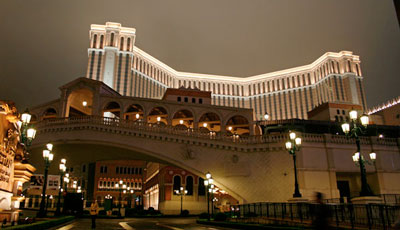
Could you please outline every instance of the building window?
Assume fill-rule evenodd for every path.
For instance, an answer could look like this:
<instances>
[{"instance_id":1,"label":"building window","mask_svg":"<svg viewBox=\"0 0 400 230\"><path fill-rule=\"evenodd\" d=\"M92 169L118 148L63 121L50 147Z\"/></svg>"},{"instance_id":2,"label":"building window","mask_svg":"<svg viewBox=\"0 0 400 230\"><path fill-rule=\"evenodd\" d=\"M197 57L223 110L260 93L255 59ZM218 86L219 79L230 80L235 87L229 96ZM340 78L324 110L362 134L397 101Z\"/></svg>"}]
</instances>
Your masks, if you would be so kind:
<instances>
[{"instance_id":1,"label":"building window","mask_svg":"<svg viewBox=\"0 0 400 230\"><path fill-rule=\"evenodd\" d=\"M340 110L338 108L337 110L337 114L340 114Z\"/></svg>"},{"instance_id":2,"label":"building window","mask_svg":"<svg viewBox=\"0 0 400 230\"><path fill-rule=\"evenodd\" d=\"M177 175L175 175L173 179L173 191L175 195L175 191L177 190L180 190L181 184L181 177Z\"/></svg>"},{"instance_id":3,"label":"building window","mask_svg":"<svg viewBox=\"0 0 400 230\"><path fill-rule=\"evenodd\" d=\"M181 97L177 97L177 101L180 102L181 102Z\"/></svg>"},{"instance_id":4,"label":"building window","mask_svg":"<svg viewBox=\"0 0 400 230\"><path fill-rule=\"evenodd\" d=\"M110 46L113 46L114 42L114 33L111 33Z\"/></svg>"},{"instance_id":5,"label":"building window","mask_svg":"<svg viewBox=\"0 0 400 230\"><path fill-rule=\"evenodd\" d=\"M142 168L139 168L139 173L141 176L142 172Z\"/></svg>"},{"instance_id":6,"label":"building window","mask_svg":"<svg viewBox=\"0 0 400 230\"><path fill-rule=\"evenodd\" d=\"M193 177L191 176L187 176L186 179L186 185L187 195L193 195Z\"/></svg>"},{"instance_id":7,"label":"building window","mask_svg":"<svg viewBox=\"0 0 400 230\"><path fill-rule=\"evenodd\" d=\"M198 195L200 196L204 196L205 194L205 189L204 180L203 178L199 178L198 191Z\"/></svg>"},{"instance_id":8,"label":"building window","mask_svg":"<svg viewBox=\"0 0 400 230\"><path fill-rule=\"evenodd\" d=\"M196 99L194 98L192 98L192 103L196 103Z\"/></svg>"},{"instance_id":9,"label":"building window","mask_svg":"<svg viewBox=\"0 0 400 230\"><path fill-rule=\"evenodd\" d=\"M100 173L103 173L103 166L101 166L100 169Z\"/></svg>"},{"instance_id":10,"label":"building window","mask_svg":"<svg viewBox=\"0 0 400 230\"><path fill-rule=\"evenodd\" d=\"M338 122L339 120L337 114L335 117L335 121Z\"/></svg>"},{"instance_id":11,"label":"building window","mask_svg":"<svg viewBox=\"0 0 400 230\"><path fill-rule=\"evenodd\" d=\"M202 105L203 101L200 97L199 102L200 105L201 103Z\"/></svg>"},{"instance_id":12,"label":"building window","mask_svg":"<svg viewBox=\"0 0 400 230\"><path fill-rule=\"evenodd\" d=\"M107 166L104 166L104 173L107 173Z\"/></svg>"},{"instance_id":13,"label":"building window","mask_svg":"<svg viewBox=\"0 0 400 230\"><path fill-rule=\"evenodd\" d=\"M184 99L184 102L188 102L188 98L186 96Z\"/></svg>"},{"instance_id":14,"label":"building window","mask_svg":"<svg viewBox=\"0 0 400 230\"><path fill-rule=\"evenodd\" d=\"M120 173L119 172L119 167L116 167L116 174Z\"/></svg>"},{"instance_id":15,"label":"building window","mask_svg":"<svg viewBox=\"0 0 400 230\"><path fill-rule=\"evenodd\" d=\"M71 167L70 170L70 172L73 172L73 167Z\"/></svg>"},{"instance_id":16,"label":"building window","mask_svg":"<svg viewBox=\"0 0 400 230\"><path fill-rule=\"evenodd\" d=\"M125 166L124 170L124 174L127 174L127 168Z\"/></svg>"},{"instance_id":17,"label":"building window","mask_svg":"<svg viewBox=\"0 0 400 230\"><path fill-rule=\"evenodd\" d=\"M342 114L345 115L345 110L342 110Z\"/></svg>"},{"instance_id":18,"label":"building window","mask_svg":"<svg viewBox=\"0 0 400 230\"><path fill-rule=\"evenodd\" d=\"M82 168L82 172L85 172L86 170L86 165L83 165Z\"/></svg>"}]
</instances>

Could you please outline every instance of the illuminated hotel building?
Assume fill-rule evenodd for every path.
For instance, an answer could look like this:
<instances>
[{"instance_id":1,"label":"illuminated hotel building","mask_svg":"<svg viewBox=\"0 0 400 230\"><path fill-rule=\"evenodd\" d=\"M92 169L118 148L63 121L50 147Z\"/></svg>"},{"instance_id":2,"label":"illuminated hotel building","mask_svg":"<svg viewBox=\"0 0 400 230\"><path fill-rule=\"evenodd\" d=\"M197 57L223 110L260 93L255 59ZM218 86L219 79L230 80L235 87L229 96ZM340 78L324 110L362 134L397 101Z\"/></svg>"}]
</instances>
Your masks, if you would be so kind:
<instances>
[{"instance_id":1,"label":"illuminated hotel building","mask_svg":"<svg viewBox=\"0 0 400 230\"><path fill-rule=\"evenodd\" d=\"M307 119L307 112L319 105L327 102L346 103L360 105L364 111L367 107L359 56L347 51L325 53L311 64L275 72L242 78L238 77L181 72L175 70L135 46L136 29L123 27L118 23L107 22L106 25L91 25L88 68L86 78L102 81L122 95L128 96L150 98L162 98L167 88L197 88L204 91L212 91L212 104L222 106L249 108L254 109L256 120L260 119L260 115L268 113L271 120L289 119L294 118Z\"/></svg>"}]
</instances>

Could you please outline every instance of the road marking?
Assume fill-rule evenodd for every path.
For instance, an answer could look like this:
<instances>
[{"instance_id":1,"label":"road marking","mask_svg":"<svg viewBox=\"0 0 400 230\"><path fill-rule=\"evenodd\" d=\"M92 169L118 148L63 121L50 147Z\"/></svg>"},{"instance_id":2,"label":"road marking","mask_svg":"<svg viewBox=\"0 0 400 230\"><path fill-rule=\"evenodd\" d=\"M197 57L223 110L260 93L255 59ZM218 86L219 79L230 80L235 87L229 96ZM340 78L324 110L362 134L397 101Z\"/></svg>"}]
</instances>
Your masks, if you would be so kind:
<instances>
[{"instance_id":1,"label":"road marking","mask_svg":"<svg viewBox=\"0 0 400 230\"><path fill-rule=\"evenodd\" d=\"M121 222L118 224L126 230L134 230L134 228L132 228L129 224L128 226L127 222Z\"/></svg>"},{"instance_id":2,"label":"road marking","mask_svg":"<svg viewBox=\"0 0 400 230\"><path fill-rule=\"evenodd\" d=\"M74 223L67 225L57 229L58 230L68 230L72 228L73 226L74 228Z\"/></svg>"},{"instance_id":3,"label":"road marking","mask_svg":"<svg viewBox=\"0 0 400 230\"><path fill-rule=\"evenodd\" d=\"M167 228L174 230L185 230L180 228L175 227L162 224L158 223L156 225Z\"/></svg>"}]
</instances>

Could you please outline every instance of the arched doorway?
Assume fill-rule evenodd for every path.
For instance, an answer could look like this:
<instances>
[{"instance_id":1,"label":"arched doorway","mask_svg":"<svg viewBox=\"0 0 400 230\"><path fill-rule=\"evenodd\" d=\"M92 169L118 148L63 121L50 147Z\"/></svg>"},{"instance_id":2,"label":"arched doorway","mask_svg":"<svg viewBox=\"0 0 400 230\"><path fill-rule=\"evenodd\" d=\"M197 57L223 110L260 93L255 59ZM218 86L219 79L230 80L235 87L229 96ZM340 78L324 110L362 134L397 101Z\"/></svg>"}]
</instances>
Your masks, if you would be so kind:
<instances>
[{"instance_id":1,"label":"arched doorway","mask_svg":"<svg viewBox=\"0 0 400 230\"><path fill-rule=\"evenodd\" d=\"M240 115L236 115L232 117L231 117L226 124L226 131L231 134L236 135L236 134L241 136L250 134L250 129L248 120L244 117Z\"/></svg>"},{"instance_id":2,"label":"arched doorway","mask_svg":"<svg viewBox=\"0 0 400 230\"><path fill-rule=\"evenodd\" d=\"M215 113L211 112L207 112L200 117L199 122L199 130L203 132L209 132L211 131L216 132L220 132L221 130L221 120L219 116Z\"/></svg>"},{"instance_id":3,"label":"arched doorway","mask_svg":"<svg viewBox=\"0 0 400 230\"><path fill-rule=\"evenodd\" d=\"M163 107L154 107L150 112L147 119L148 121L148 123L156 124L160 124L167 125L168 123L168 119L167 121L168 114L167 110Z\"/></svg>"},{"instance_id":4,"label":"arched doorway","mask_svg":"<svg viewBox=\"0 0 400 230\"><path fill-rule=\"evenodd\" d=\"M175 113L173 118L172 121L172 126L179 128L185 129L189 128L193 128L194 117L191 111L187 110L183 109L185 110L180 110Z\"/></svg>"},{"instance_id":5,"label":"arched doorway","mask_svg":"<svg viewBox=\"0 0 400 230\"><path fill-rule=\"evenodd\" d=\"M131 104L127 109L124 114L124 119L129 120L135 121L144 119L143 118L143 109L141 105L135 104Z\"/></svg>"},{"instance_id":6,"label":"arched doorway","mask_svg":"<svg viewBox=\"0 0 400 230\"><path fill-rule=\"evenodd\" d=\"M92 91L88 89L82 88L83 89L78 89L71 92L68 97L67 102L66 117L70 117L85 116L92 115L93 93Z\"/></svg>"},{"instance_id":7,"label":"arched doorway","mask_svg":"<svg viewBox=\"0 0 400 230\"><path fill-rule=\"evenodd\" d=\"M113 101L114 102L109 102L104 108L102 112L103 112L103 117L116 118L120 118L121 110L120 106L117 102Z\"/></svg>"},{"instance_id":8,"label":"arched doorway","mask_svg":"<svg viewBox=\"0 0 400 230\"><path fill-rule=\"evenodd\" d=\"M43 114L42 119L42 120L53 119L57 117L57 111L53 108L48 108L48 110L47 108Z\"/></svg>"}]
</instances>

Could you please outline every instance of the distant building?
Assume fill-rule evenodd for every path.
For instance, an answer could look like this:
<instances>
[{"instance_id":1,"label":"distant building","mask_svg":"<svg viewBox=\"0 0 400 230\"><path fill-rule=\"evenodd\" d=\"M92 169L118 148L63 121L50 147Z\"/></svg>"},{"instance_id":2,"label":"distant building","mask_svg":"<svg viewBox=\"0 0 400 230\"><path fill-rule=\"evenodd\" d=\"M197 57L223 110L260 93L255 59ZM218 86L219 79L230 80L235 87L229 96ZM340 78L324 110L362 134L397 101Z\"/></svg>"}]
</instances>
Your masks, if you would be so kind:
<instances>
[{"instance_id":1,"label":"distant building","mask_svg":"<svg viewBox=\"0 0 400 230\"><path fill-rule=\"evenodd\" d=\"M191 89L193 88L188 88L180 87L179 89L169 88L166 90L162 100L177 101L175 102L188 103L207 104L211 104L211 92L209 91L202 91L197 88Z\"/></svg>"},{"instance_id":2,"label":"distant building","mask_svg":"<svg viewBox=\"0 0 400 230\"><path fill-rule=\"evenodd\" d=\"M206 188L204 184L204 179L188 171L173 166L169 166L157 163L149 163L147 166L147 175L144 192L144 208L147 209L152 206L155 210L159 210L165 214L177 214L177 211L180 210L181 198L175 191L180 191L180 187L187 191L187 194L183 196L182 201L183 210L189 210L191 214L198 214L207 210ZM214 208L223 211L229 211L230 205L236 204L239 202L226 192L220 189L216 188L217 190L214 195ZM210 209L212 205L210 201Z\"/></svg>"},{"instance_id":3,"label":"distant building","mask_svg":"<svg viewBox=\"0 0 400 230\"><path fill-rule=\"evenodd\" d=\"M104 25L91 24L90 33L90 46L88 50L88 61L86 78L101 81L122 95L136 97L161 99L168 88L196 88L203 91L211 91L211 104L215 105L242 108L250 108L254 110L256 119L265 114L269 114L271 120L293 119L291 118L307 119L307 112L319 105L328 102L349 103L359 105L365 110L367 109L364 86L359 56L355 55L350 51L327 52L310 64L279 71L247 77L222 76L207 74L181 72L176 70L135 46L136 32L135 28L122 27L120 23L108 22Z\"/></svg>"},{"instance_id":4,"label":"distant building","mask_svg":"<svg viewBox=\"0 0 400 230\"><path fill-rule=\"evenodd\" d=\"M372 123L380 125L385 125L400 126L400 96L396 98L388 101L381 105L375 107L369 110L368 113L370 115Z\"/></svg>"},{"instance_id":5,"label":"distant building","mask_svg":"<svg viewBox=\"0 0 400 230\"><path fill-rule=\"evenodd\" d=\"M135 160L105 160L101 161L97 161L96 164L94 176L94 191L93 198L102 204L106 198L113 200L113 204L118 202L121 189L121 199L124 205L130 207L134 207L140 205L142 202L142 189L144 177L145 161ZM118 181L122 181L126 188L122 188ZM115 186L119 183L118 187Z\"/></svg>"},{"instance_id":6,"label":"distant building","mask_svg":"<svg viewBox=\"0 0 400 230\"><path fill-rule=\"evenodd\" d=\"M340 122L349 121L349 112L352 110L356 110L359 114L363 114L363 110L362 106L353 104L343 103L323 103L317 107L312 110L308 112L308 119L311 120L331 121Z\"/></svg>"}]
</instances>

